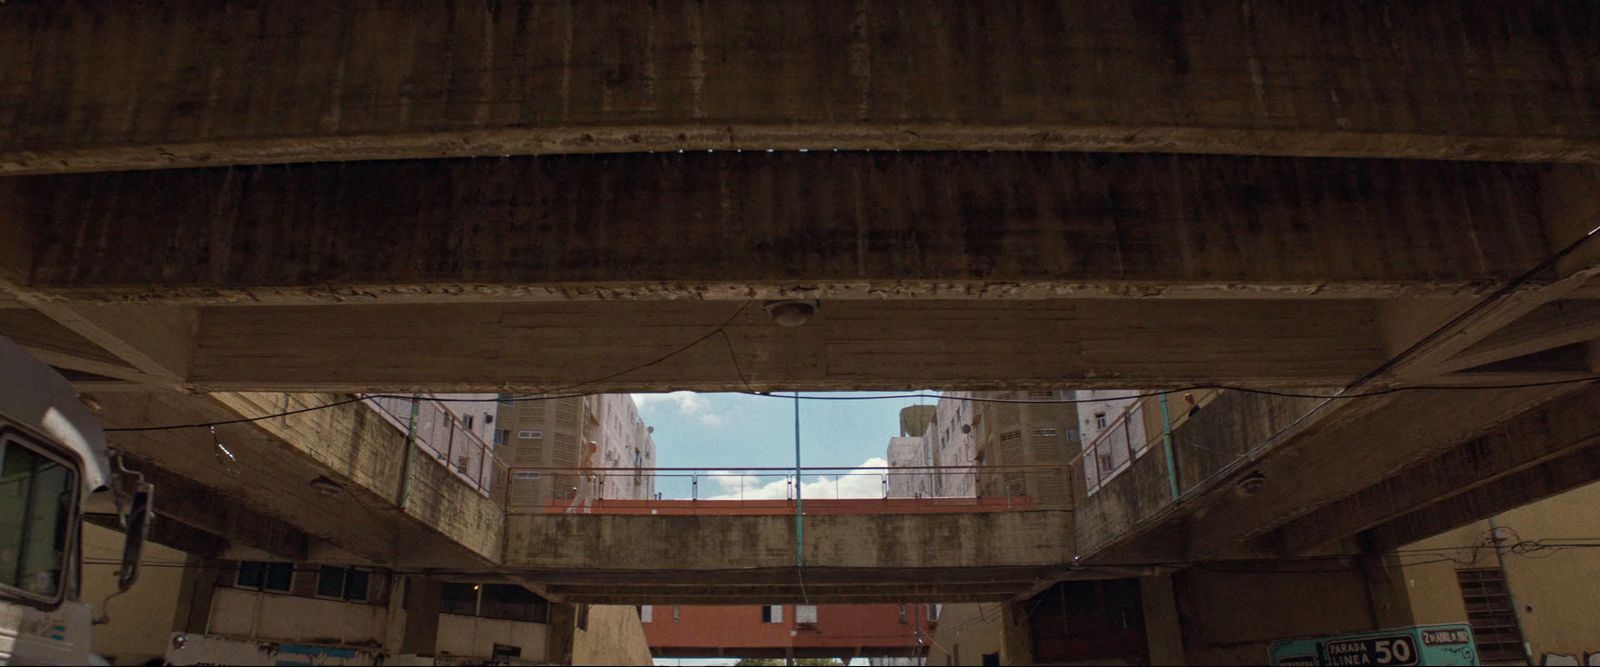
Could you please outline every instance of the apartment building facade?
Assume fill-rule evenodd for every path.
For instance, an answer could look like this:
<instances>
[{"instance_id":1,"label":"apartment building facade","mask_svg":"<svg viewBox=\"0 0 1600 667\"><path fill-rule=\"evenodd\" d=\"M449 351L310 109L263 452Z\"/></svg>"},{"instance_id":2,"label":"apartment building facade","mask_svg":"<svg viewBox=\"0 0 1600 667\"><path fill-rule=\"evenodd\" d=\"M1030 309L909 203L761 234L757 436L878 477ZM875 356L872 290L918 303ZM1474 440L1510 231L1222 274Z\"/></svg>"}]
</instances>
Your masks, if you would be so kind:
<instances>
[{"instance_id":1,"label":"apartment building facade","mask_svg":"<svg viewBox=\"0 0 1600 667\"><path fill-rule=\"evenodd\" d=\"M551 603L520 586L490 581L445 581L395 573L325 549L318 561L291 562L246 548L233 548L224 558L202 558L156 544L148 544L140 583L110 604L109 624L96 626L93 649L114 664L137 664L348 665L546 664L550 656ZM597 606L584 609L573 637L573 652L600 664L648 664L649 656L635 607ZM84 599L102 600L116 590L115 562L90 562L83 573ZM85 523L82 534L87 554L119 554L122 536L118 532ZM408 647L419 628L431 637L424 652Z\"/></svg>"},{"instance_id":2,"label":"apartment building facade","mask_svg":"<svg viewBox=\"0 0 1600 667\"><path fill-rule=\"evenodd\" d=\"M901 436L890 440L889 459L891 467L940 467L927 479L908 473L891 473L891 496L915 497L918 488L927 488L928 495L946 497L1017 497L1031 499L1041 506L1062 507L1071 503L1077 483L1067 469L1082 447L1078 408L1070 402L1076 394L1070 390L1015 392L981 392L944 394L932 409L917 409L914 420L925 420L920 437ZM903 425L909 413L902 411Z\"/></svg>"},{"instance_id":3,"label":"apartment building facade","mask_svg":"<svg viewBox=\"0 0 1600 667\"><path fill-rule=\"evenodd\" d=\"M593 441L599 446L592 462L600 484L591 499L648 499L655 496L655 480L650 470L655 467L656 455L652 428L644 423L630 394L601 394L531 400L503 397L497 402L496 423L497 458L508 469L507 506L518 511L547 511L560 508L577 500L586 443Z\"/></svg>"},{"instance_id":4,"label":"apartment building facade","mask_svg":"<svg viewBox=\"0 0 1600 667\"><path fill-rule=\"evenodd\" d=\"M1145 453L1153 443L1147 423L1145 408L1147 403L1138 398L1142 390L1079 390L1075 392L1082 442L1089 451L1079 466L1088 489L1094 489L1127 467L1132 461Z\"/></svg>"},{"instance_id":5,"label":"apartment building facade","mask_svg":"<svg viewBox=\"0 0 1600 667\"><path fill-rule=\"evenodd\" d=\"M921 405L904 407L899 413L900 435L890 439L887 451L887 459L891 470L887 477L887 492L890 497L906 498L931 497L936 494L934 481L937 476L932 468L937 465L927 437L935 411L935 406Z\"/></svg>"},{"instance_id":6,"label":"apartment building facade","mask_svg":"<svg viewBox=\"0 0 1600 667\"><path fill-rule=\"evenodd\" d=\"M1069 507L1074 497L1073 482L1065 467L1078 453L1082 447L1077 406L1062 402L1075 398L1073 390L1037 390L1008 392L976 392L973 397L992 400L972 403L973 427L976 436L977 495L986 497L1017 496L1032 498L1040 507Z\"/></svg>"},{"instance_id":7,"label":"apartment building facade","mask_svg":"<svg viewBox=\"0 0 1600 667\"><path fill-rule=\"evenodd\" d=\"M976 475L971 471L977 456L977 436L972 424L974 403L964 400L972 396L971 392L945 392L935 406L933 419L925 436L932 458L941 469L934 481L935 495L943 497L972 497L977 495Z\"/></svg>"}]
</instances>

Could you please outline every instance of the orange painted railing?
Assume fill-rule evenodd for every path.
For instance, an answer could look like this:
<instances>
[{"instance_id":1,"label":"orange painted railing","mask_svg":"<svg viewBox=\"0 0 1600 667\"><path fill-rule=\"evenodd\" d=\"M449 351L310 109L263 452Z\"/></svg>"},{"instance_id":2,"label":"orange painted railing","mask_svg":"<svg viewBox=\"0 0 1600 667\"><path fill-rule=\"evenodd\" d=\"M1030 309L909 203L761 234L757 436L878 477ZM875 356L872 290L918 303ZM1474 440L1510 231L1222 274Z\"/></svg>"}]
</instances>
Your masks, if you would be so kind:
<instances>
[{"instance_id":1,"label":"orange painted railing","mask_svg":"<svg viewBox=\"0 0 1600 667\"><path fill-rule=\"evenodd\" d=\"M799 504L805 514L944 513L1010 511L1070 507L1075 477L1067 465L1019 466L803 467L797 477L793 468L707 469L703 468L599 469L516 467L506 471L511 489L508 508L514 511L652 515L731 514L741 515L794 514ZM939 476L971 476L978 482L979 497L936 497L920 491L937 487L930 482ZM676 485L675 498L652 492L658 482ZM539 494L519 492L518 485L538 486Z\"/></svg>"}]
</instances>

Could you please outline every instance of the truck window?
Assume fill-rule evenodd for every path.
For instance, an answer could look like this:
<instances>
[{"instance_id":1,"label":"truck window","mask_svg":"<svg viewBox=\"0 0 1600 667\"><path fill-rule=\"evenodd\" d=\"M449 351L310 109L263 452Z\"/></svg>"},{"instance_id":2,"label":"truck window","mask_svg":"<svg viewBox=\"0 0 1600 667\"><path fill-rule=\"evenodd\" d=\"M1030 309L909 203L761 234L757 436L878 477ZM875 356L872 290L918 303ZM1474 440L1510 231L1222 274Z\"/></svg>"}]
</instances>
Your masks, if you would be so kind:
<instances>
[{"instance_id":1,"label":"truck window","mask_svg":"<svg viewBox=\"0 0 1600 667\"><path fill-rule=\"evenodd\" d=\"M0 446L0 586L11 587L47 600L55 600L60 591L72 521L72 513L78 489L76 471L58 459L47 455L8 435Z\"/></svg>"}]
</instances>

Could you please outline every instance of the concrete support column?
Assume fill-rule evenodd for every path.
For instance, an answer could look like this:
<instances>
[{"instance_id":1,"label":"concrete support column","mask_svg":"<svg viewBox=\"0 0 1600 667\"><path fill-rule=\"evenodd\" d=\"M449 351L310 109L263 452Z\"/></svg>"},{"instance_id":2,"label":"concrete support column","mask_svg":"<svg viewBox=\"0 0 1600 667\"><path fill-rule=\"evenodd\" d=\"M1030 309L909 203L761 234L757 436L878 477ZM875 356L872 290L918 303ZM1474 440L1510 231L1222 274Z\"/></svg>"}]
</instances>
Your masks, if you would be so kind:
<instances>
[{"instance_id":1,"label":"concrete support column","mask_svg":"<svg viewBox=\"0 0 1600 667\"><path fill-rule=\"evenodd\" d=\"M1403 572L1398 558L1393 552L1368 554L1359 559L1366 581L1369 600L1369 612L1377 628L1403 627L1413 625L1415 620Z\"/></svg>"},{"instance_id":2,"label":"concrete support column","mask_svg":"<svg viewBox=\"0 0 1600 667\"><path fill-rule=\"evenodd\" d=\"M1172 575L1157 576L1141 577L1139 583L1143 609L1144 624L1148 647L1149 663L1157 665L1186 665L1183 641L1183 636Z\"/></svg>"},{"instance_id":3,"label":"concrete support column","mask_svg":"<svg viewBox=\"0 0 1600 667\"><path fill-rule=\"evenodd\" d=\"M1172 576L1186 662L1193 664L1264 664L1273 641L1297 637L1336 635L1410 624L1410 613L1403 589L1391 580L1381 556L1286 561L1243 561L1197 565Z\"/></svg>"},{"instance_id":4,"label":"concrete support column","mask_svg":"<svg viewBox=\"0 0 1600 667\"><path fill-rule=\"evenodd\" d=\"M1022 604L1012 603L1005 606L1002 621L1002 641L1001 662L1005 665L1034 665L1033 645L1029 618Z\"/></svg>"},{"instance_id":5,"label":"concrete support column","mask_svg":"<svg viewBox=\"0 0 1600 667\"><path fill-rule=\"evenodd\" d=\"M546 649L546 661L552 664L572 665L579 610L578 605L552 602L549 606L549 619Z\"/></svg>"},{"instance_id":6,"label":"concrete support column","mask_svg":"<svg viewBox=\"0 0 1600 667\"><path fill-rule=\"evenodd\" d=\"M402 629L397 642L391 641L391 654L429 656L436 655L439 619L442 608L442 581L420 577L407 577L404 584L403 603L403 615L400 621Z\"/></svg>"},{"instance_id":7,"label":"concrete support column","mask_svg":"<svg viewBox=\"0 0 1600 667\"><path fill-rule=\"evenodd\" d=\"M186 560L186 567L180 581L180 587L173 622L173 632L204 634L208 631L210 613L215 591L220 580L233 574L232 569L224 566L224 562L217 559L190 555Z\"/></svg>"}]
</instances>

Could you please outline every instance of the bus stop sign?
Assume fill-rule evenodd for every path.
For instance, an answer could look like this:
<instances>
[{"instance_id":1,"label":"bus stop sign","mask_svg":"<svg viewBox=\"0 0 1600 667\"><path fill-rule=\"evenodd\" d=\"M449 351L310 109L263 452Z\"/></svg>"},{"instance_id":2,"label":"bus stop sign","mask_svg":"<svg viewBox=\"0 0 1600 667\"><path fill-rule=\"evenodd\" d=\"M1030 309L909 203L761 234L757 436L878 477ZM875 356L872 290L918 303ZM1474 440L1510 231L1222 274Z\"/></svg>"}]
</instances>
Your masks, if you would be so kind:
<instances>
[{"instance_id":1,"label":"bus stop sign","mask_svg":"<svg viewBox=\"0 0 1600 667\"><path fill-rule=\"evenodd\" d=\"M1470 626L1463 624L1447 624L1403 628L1329 637L1278 641L1269 650L1272 665L1342 666L1373 665L1411 666L1416 665L1479 665Z\"/></svg>"}]
</instances>

